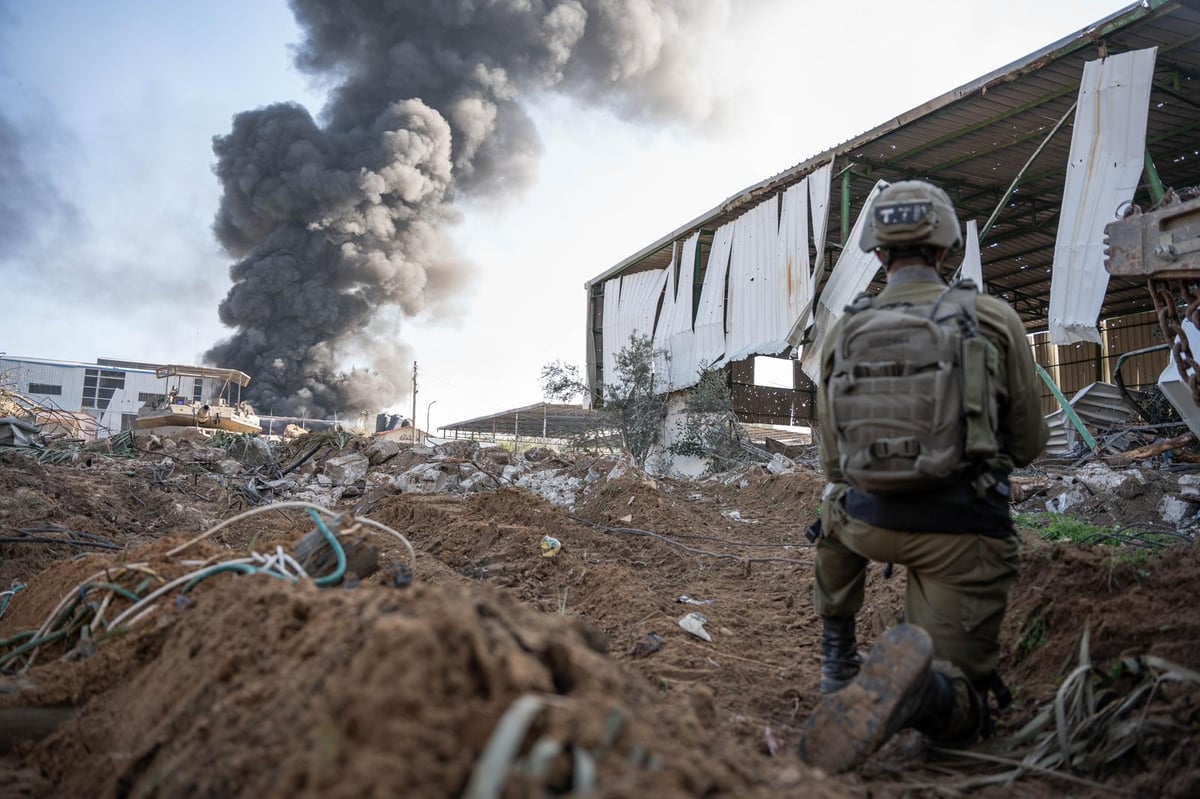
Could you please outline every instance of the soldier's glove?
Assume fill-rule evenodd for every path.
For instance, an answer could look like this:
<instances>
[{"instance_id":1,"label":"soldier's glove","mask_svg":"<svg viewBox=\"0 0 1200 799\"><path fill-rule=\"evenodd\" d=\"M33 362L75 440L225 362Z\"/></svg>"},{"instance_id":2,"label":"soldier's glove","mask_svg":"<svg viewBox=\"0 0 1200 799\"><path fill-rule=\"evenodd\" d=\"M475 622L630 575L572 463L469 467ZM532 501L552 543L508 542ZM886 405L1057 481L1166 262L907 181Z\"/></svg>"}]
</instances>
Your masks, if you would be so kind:
<instances>
[{"instance_id":1,"label":"soldier's glove","mask_svg":"<svg viewBox=\"0 0 1200 799\"><path fill-rule=\"evenodd\" d=\"M810 544L815 544L822 534L822 522L820 517L818 516L806 530L804 535Z\"/></svg>"}]
</instances>

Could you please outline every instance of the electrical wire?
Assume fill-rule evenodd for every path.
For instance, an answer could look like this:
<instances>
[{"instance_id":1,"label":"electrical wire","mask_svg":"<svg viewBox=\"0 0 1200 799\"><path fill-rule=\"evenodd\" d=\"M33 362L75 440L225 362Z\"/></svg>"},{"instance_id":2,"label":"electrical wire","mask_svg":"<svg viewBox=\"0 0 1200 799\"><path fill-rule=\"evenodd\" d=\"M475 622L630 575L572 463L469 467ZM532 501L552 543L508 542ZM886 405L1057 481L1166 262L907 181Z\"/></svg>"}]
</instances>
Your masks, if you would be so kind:
<instances>
[{"instance_id":1,"label":"electrical wire","mask_svg":"<svg viewBox=\"0 0 1200 799\"><path fill-rule=\"evenodd\" d=\"M86 634L95 634L103 623L106 630L115 631L123 625L127 628L139 622L156 609L156 601L181 586L180 596L186 595L202 582L220 573L262 574L292 583L311 578L314 584L322 587L336 584L344 578L347 566L346 552L331 525L338 529L345 516L311 502L290 501L252 508L227 519L168 552L167 556L172 557L229 526L260 513L288 508L305 509L334 554L337 562L333 573L313 579L300 563L279 546L269 556L253 551L250 557L232 559L194 569L169 581L144 562L111 567L89 576L65 594L38 628L0 642L0 647L21 643L17 648L0 657L0 667L28 655L21 672L26 672L33 666L42 647L72 635L82 627ZM350 531L366 526L373 533L385 533L399 540L408 551L410 568L415 562L415 549L405 536L384 524L362 517L351 517ZM148 575L134 592L116 583L115 579L125 573ZM132 603L108 623L102 621L114 598L118 596ZM0 593L0 616L22 585ZM94 591L104 591L104 598L98 603L88 603L88 594ZM140 595L156 579L161 585L145 596ZM82 605L84 611L77 615L75 610Z\"/></svg>"}]
</instances>

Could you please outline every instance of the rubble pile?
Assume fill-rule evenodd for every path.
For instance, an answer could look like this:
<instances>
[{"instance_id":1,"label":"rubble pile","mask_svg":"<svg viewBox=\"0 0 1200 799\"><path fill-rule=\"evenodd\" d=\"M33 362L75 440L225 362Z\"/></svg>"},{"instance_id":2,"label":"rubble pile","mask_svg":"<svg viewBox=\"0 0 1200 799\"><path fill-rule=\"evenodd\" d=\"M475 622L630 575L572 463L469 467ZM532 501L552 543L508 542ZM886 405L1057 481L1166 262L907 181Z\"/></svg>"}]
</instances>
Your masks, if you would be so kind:
<instances>
[{"instance_id":1,"label":"rubble pile","mask_svg":"<svg viewBox=\"0 0 1200 799\"><path fill-rule=\"evenodd\" d=\"M812 548L802 534L818 511L824 480L810 465L811 450L695 480L653 478L623 459L531 447L517 452L464 440L426 447L333 431L278 439L205 434L0 450L0 660L0 776L0 796L286 793L312 795L415 792L423 795L778 796L906 795L947 767L900 743L856 776L826 779L801 766L788 749L817 699L820 624L810 607ZM1200 662L1200 622L1186 612L1200 585L1193 530L1200 507L1200 479L1176 449L1120 464L1099 456L1042 461L1013 479L1013 502L1027 553L1006 625L1001 668L1020 701L999 722L1013 732L1056 695L1063 664L1087 628L1102 676L1124 658L1152 655L1195 669ZM1137 711L1152 721L1139 745L1097 778L1114 790L1185 796L1199 788L1197 691L1177 684L1159 691ZM858 635L867 647L902 613L904 580L872 567ZM1052 776L1027 774L1021 784L1040 795L1063 787ZM318 517L341 543L346 562L325 551ZM305 563L310 579L299 579L288 558Z\"/></svg>"}]
</instances>

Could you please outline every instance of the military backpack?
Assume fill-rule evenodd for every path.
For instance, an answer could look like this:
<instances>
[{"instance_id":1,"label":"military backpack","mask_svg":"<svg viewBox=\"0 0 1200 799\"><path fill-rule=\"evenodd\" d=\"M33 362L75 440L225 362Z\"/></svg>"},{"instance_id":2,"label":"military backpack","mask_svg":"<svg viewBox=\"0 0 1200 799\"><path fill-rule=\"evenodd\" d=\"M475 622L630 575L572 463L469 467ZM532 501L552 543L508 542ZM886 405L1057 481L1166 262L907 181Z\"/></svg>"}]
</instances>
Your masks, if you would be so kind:
<instances>
[{"instance_id":1,"label":"military backpack","mask_svg":"<svg viewBox=\"0 0 1200 799\"><path fill-rule=\"evenodd\" d=\"M874 295L862 294L846 309L848 316L834 350L833 368L826 389L844 480L859 490L877 494L896 494L974 482L986 471L986 461L997 454L996 432L998 404L995 386L999 355L994 345L980 333L976 313L977 287L971 280L962 280L946 288L932 303L879 305Z\"/></svg>"}]
</instances>

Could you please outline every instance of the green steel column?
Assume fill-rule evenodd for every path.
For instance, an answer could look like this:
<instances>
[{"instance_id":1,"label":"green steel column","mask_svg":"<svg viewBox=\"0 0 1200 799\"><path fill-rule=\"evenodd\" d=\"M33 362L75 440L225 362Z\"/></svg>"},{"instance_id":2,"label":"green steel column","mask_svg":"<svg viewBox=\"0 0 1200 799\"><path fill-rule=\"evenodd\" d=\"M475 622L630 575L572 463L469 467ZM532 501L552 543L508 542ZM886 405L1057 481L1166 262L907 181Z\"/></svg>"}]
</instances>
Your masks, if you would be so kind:
<instances>
[{"instance_id":1,"label":"green steel column","mask_svg":"<svg viewBox=\"0 0 1200 799\"><path fill-rule=\"evenodd\" d=\"M1148 148L1145 151L1144 162L1144 166L1148 181L1151 194L1151 198L1154 204L1159 203L1165 195L1165 188L1155 166Z\"/></svg>"},{"instance_id":2,"label":"green steel column","mask_svg":"<svg viewBox=\"0 0 1200 799\"><path fill-rule=\"evenodd\" d=\"M851 226L850 221L850 192L851 170L848 168L842 172L841 199L841 241L844 251L848 246L848 240L850 233Z\"/></svg>"},{"instance_id":3,"label":"green steel column","mask_svg":"<svg viewBox=\"0 0 1200 799\"><path fill-rule=\"evenodd\" d=\"M1039 375L1051 391L1069 419L1077 430L1089 448L1095 450L1096 442L1073 408L1045 369L1035 362L1035 366Z\"/></svg>"}]
</instances>

